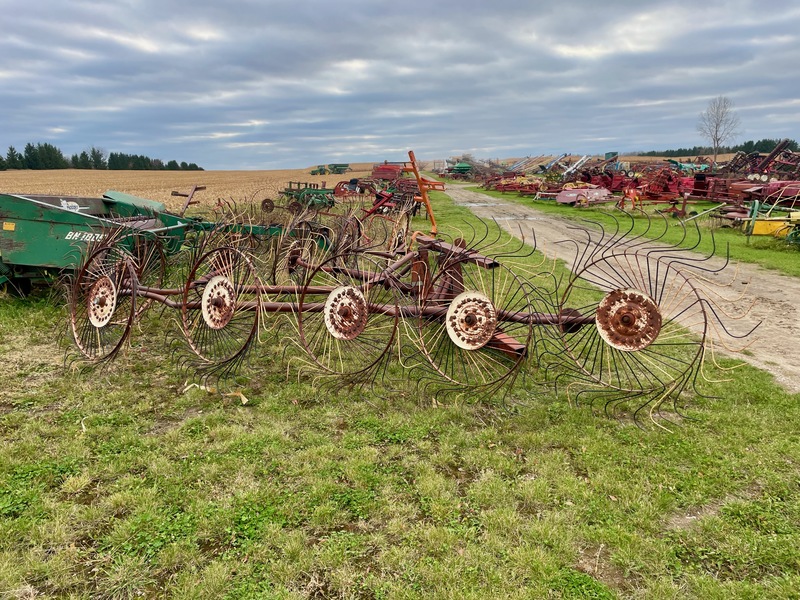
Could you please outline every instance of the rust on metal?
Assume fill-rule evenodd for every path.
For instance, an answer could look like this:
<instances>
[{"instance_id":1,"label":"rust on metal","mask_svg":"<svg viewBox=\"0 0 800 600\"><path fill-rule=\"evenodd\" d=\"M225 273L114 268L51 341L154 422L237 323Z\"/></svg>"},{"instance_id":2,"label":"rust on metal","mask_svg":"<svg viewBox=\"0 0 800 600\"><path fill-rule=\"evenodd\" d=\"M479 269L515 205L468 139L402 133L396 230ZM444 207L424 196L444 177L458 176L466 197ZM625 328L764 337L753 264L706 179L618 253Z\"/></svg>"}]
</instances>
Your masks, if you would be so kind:
<instances>
[{"instance_id":1,"label":"rust on metal","mask_svg":"<svg viewBox=\"0 0 800 600\"><path fill-rule=\"evenodd\" d=\"M466 291L454 298L450 304L446 317L446 326L449 337L458 347L468 350L478 350L487 344L493 335L497 325L497 312L491 300L485 295L475 291Z\"/></svg>"},{"instance_id":2,"label":"rust on metal","mask_svg":"<svg viewBox=\"0 0 800 600\"><path fill-rule=\"evenodd\" d=\"M116 307L117 293L116 287L111 279L107 276L103 276L96 281L92 286L87 298L88 318L92 325L97 328L103 328L110 320Z\"/></svg>"},{"instance_id":3,"label":"rust on metal","mask_svg":"<svg viewBox=\"0 0 800 600\"><path fill-rule=\"evenodd\" d=\"M645 293L635 289L618 289L607 293L598 306L596 317L596 326L601 336L610 346L623 351L639 351L647 347L658 337L662 324L662 317L658 305Z\"/></svg>"},{"instance_id":4,"label":"rust on metal","mask_svg":"<svg viewBox=\"0 0 800 600\"><path fill-rule=\"evenodd\" d=\"M582 315L579 310L571 308L564 308L559 312L558 319L558 325L561 332L568 334L576 333L581 327L587 323L581 321Z\"/></svg>"},{"instance_id":5,"label":"rust on metal","mask_svg":"<svg viewBox=\"0 0 800 600\"><path fill-rule=\"evenodd\" d=\"M486 345L487 348L499 351L509 357L513 360L519 357L528 357L528 349L526 345L501 331L497 328L494 332L492 336Z\"/></svg>"},{"instance_id":6,"label":"rust on metal","mask_svg":"<svg viewBox=\"0 0 800 600\"><path fill-rule=\"evenodd\" d=\"M366 300L361 291L352 286L340 286L330 292L324 306L324 322L328 331L334 338L342 340L352 340L364 331L367 324L369 311Z\"/></svg>"},{"instance_id":7,"label":"rust on metal","mask_svg":"<svg viewBox=\"0 0 800 600\"><path fill-rule=\"evenodd\" d=\"M499 262L489 257L485 256L474 250L465 248L454 243L448 243L432 237L423 235L418 235L415 240L428 249L445 254L454 259L461 260L466 260L484 268L494 268L500 265Z\"/></svg>"},{"instance_id":8,"label":"rust on metal","mask_svg":"<svg viewBox=\"0 0 800 600\"><path fill-rule=\"evenodd\" d=\"M202 296L202 313L205 323L212 329L218 330L224 328L230 321L233 315L236 298L236 294L233 283L225 276L218 275L213 277L204 288Z\"/></svg>"}]
</instances>

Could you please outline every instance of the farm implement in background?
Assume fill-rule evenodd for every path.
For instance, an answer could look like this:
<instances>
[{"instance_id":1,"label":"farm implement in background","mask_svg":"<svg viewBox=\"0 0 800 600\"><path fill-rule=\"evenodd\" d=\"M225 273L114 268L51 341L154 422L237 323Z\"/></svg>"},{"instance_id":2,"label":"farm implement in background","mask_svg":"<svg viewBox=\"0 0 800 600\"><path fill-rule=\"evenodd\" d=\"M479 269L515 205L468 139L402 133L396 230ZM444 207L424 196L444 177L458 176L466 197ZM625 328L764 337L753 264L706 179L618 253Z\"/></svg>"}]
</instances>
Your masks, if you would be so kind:
<instances>
[{"instance_id":1,"label":"farm implement in background","mask_svg":"<svg viewBox=\"0 0 800 600\"><path fill-rule=\"evenodd\" d=\"M741 217L743 224L744 233L748 236L770 236L784 239L791 244L800 244L800 210L786 209L777 204L763 204L755 200L750 203L749 214L745 217Z\"/></svg>"},{"instance_id":2,"label":"farm implement in background","mask_svg":"<svg viewBox=\"0 0 800 600\"><path fill-rule=\"evenodd\" d=\"M334 163L326 165L319 165L314 169L309 172L312 175L343 174L352 170L349 163Z\"/></svg>"},{"instance_id":3,"label":"farm implement in background","mask_svg":"<svg viewBox=\"0 0 800 600\"><path fill-rule=\"evenodd\" d=\"M221 224L203 217L186 215L188 207L198 204L196 193L206 189L195 184L188 193L173 191L171 195L186 198L178 213L168 211L163 203L115 191L109 191L99 198L0 193L0 285L24 294L37 282L52 283L62 274L73 270L80 261L86 245L99 242L110 234L141 244L143 238L158 238L167 257L181 248L188 234L231 227L249 229L250 224ZM290 182L275 194L256 201L252 197L248 203L249 221L258 236L282 234L289 227L288 237L296 237L298 231L318 232L328 244L339 230L353 225L346 225L348 210L359 216L359 227L381 230L377 235L393 233L388 225L379 221L378 214L412 212L422 203L429 208L426 191L442 184L421 178L412 152L411 161L404 164L399 177L377 195L378 186L370 180L353 180L340 182L331 190L317 183ZM231 201L219 199L215 216L241 212ZM373 207L360 210L365 198L373 198ZM418 181L423 183L422 193Z\"/></svg>"}]
</instances>

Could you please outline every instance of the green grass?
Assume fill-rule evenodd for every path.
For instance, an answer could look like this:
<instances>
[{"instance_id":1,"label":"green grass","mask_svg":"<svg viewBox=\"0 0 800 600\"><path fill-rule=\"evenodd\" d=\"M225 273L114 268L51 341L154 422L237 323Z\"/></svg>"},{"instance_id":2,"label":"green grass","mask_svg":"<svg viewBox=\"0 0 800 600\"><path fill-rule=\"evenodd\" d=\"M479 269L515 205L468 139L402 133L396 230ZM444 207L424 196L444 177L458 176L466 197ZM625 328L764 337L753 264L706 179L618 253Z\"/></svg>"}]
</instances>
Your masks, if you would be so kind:
<instances>
[{"instance_id":1,"label":"green grass","mask_svg":"<svg viewBox=\"0 0 800 600\"><path fill-rule=\"evenodd\" d=\"M4 392L0 397L0 597L163 598L794 598L800 586L800 403L763 372L744 366L729 373L730 380L704 385L709 397L692 399L689 420L668 433L603 418L571 405L536 376L519 380L505 403L458 398L435 405L409 381L392 386L380 379L373 389L330 390L286 367L287 354L265 336L259 353L238 380L242 398L186 385L187 375L170 352L163 331L172 327L169 313L144 319L124 357L105 370L78 371L63 367L63 348L54 340L66 321L58 303L44 295L25 300L0 297L0 360L4 366ZM472 216L436 194L437 219L454 227L477 226ZM388 374L403 379L403 369L393 364Z\"/></svg>"},{"instance_id":2,"label":"green grass","mask_svg":"<svg viewBox=\"0 0 800 600\"><path fill-rule=\"evenodd\" d=\"M657 213L658 205L645 207L647 215L639 214L634 217L633 233L651 236L664 234L663 240L670 243L682 242L686 245L695 246L698 252L723 256L729 255L733 260L755 264L793 276L800 276L800 250L796 245L788 244L784 240L766 236L747 236L739 229L718 226L706 217L701 217L682 226L679 219ZM507 201L521 204L546 213L577 221L591 221L610 228L616 227L621 213L611 203L585 208L580 208L559 204L552 200L538 200L528 197L474 187L468 189ZM690 209L699 213L716 205L701 202ZM630 222L626 216L623 222L626 230Z\"/></svg>"}]
</instances>

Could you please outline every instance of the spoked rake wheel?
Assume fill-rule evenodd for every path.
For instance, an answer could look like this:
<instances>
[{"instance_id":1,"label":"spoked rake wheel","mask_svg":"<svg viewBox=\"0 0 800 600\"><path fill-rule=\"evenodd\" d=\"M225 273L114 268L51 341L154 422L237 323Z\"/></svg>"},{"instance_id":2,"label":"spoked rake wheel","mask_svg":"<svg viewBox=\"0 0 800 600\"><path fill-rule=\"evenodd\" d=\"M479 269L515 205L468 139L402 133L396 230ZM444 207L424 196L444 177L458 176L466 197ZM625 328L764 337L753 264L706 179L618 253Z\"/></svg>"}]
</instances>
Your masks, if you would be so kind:
<instances>
[{"instance_id":1,"label":"spoked rake wheel","mask_svg":"<svg viewBox=\"0 0 800 600\"><path fill-rule=\"evenodd\" d=\"M201 256L194 265L185 285L182 301L182 329L191 350L200 360L201 367L205 369L222 368L227 371L235 368L244 358L257 336L261 305L261 285L252 262L245 253L233 247L220 247L212 250Z\"/></svg>"},{"instance_id":2,"label":"spoked rake wheel","mask_svg":"<svg viewBox=\"0 0 800 600\"><path fill-rule=\"evenodd\" d=\"M439 376L457 388L479 388L492 389L513 377L526 358L532 334L530 298L522 281L503 265L486 269L469 260L450 261L431 279L428 295L420 301L418 324L420 346L427 360Z\"/></svg>"},{"instance_id":3,"label":"spoked rake wheel","mask_svg":"<svg viewBox=\"0 0 800 600\"><path fill-rule=\"evenodd\" d=\"M112 358L117 354L128 338L136 313L136 294L137 280L133 258L119 246L102 246L90 254L78 272L71 285L69 303L71 331L75 342L82 355L91 361L98 362Z\"/></svg>"},{"instance_id":4,"label":"spoked rake wheel","mask_svg":"<svg viewBox=\"0 0 800 600\"><path fill-rule=\"evenodd\" d=\"M333 248L340 261L345 261L351 258L358 249L362 241L362 224L355 216L347 215L338 218L334 229L335 233L333 241Z\"/></svg>"},{"instance_id":5,"label":"spoked rake wheel","mask_svg":"<svg viewBox=\"0 0 800 600\"><path fill-rule=\"evenodd\" d=\"M375 366L388 355L397 331L399 317L397 288L382 274L381 264L367 256L355 254L346 258L335 256L322 263L311 274L299 300L298 315L298 327L301 345L316 366L324 372L351 378L370 373Z\"/></svg>"},{"instance_id":6,"label":"spoked rake wheel","mask_svg":"<svg viewBox=\"0 0 800 600\"><path fill-rule=\"evenodd\" d=\"M121 242L126 247L130 248L139 288L147 288L158 289L163 286L166 274L166 256L161 242L158 238L135 234L122 238ZM137 298L136 317L140 317L153 302L152 298L142 297L141 295Z\"/></svg>"},{"instance_id":7,"label":"spoked rake wheel","mask_svg":"<svg viewBox=\"0 0 800 600\"><path fill-rule=\"evenodd\" d=\"M280 286L302 286L305 282L310 270L309 265L318 264L325 247L325 241L319 234L302 227L296 227L282 236L278 241L270 274L272 284Z\"/></svg>"},{"instance_id":8,"label":"spoked rake wheel","mask_svg":"<svg viewBox=\"0 0 800 600\"><path fill-rule=\"evenodd\" d=\"M402 213L395 221L392 232L388 249L389 252L396 253L404 252L408 246L409 235L411 231L411 213Z\"/></svg>"},{"instance_id":9,"label":"spoked rake wheel","mask_svg":"<svg viewBox=\"0 0 800 600\"><path fill-rule=\"evenodd\" d=\"M562 325L562 342L565 351L572 361L577 378L594 386L601 393L616 390L636 395L668 395L675 391L681 391L694 377L703 355L708 326L706 304L688 272L683 271L673 263L626 254L602 257L584 266L571 280L561 300L560 313L589 323L582 326Z\"/></svg>"}]
</instances>

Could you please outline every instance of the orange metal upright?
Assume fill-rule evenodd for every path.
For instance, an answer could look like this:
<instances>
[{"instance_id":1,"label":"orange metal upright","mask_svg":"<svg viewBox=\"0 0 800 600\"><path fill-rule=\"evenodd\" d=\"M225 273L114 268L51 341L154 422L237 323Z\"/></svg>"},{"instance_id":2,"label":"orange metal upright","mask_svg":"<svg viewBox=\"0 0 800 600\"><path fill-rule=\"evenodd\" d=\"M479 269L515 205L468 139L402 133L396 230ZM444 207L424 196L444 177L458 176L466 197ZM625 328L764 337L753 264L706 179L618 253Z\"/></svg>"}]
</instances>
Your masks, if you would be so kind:
<instances>
[{"instance_id":1,"label":"orange metal upright","mask_svg":"<svg viewBox=\"0 0 800 600\"><path fill-rule=\"evenodd\" d=\"M431 229L430 234L437 235L437 226L435 218L428 196L427 192L432 189L443 189L440 182L435 182L424 178L420 175L414 152L409 150L410 167L405 167L404 171L413 173L416 179L420 192L420 196L416 196L415 200L424 204L431 221Z\"/></svg>"}]
</instances>

